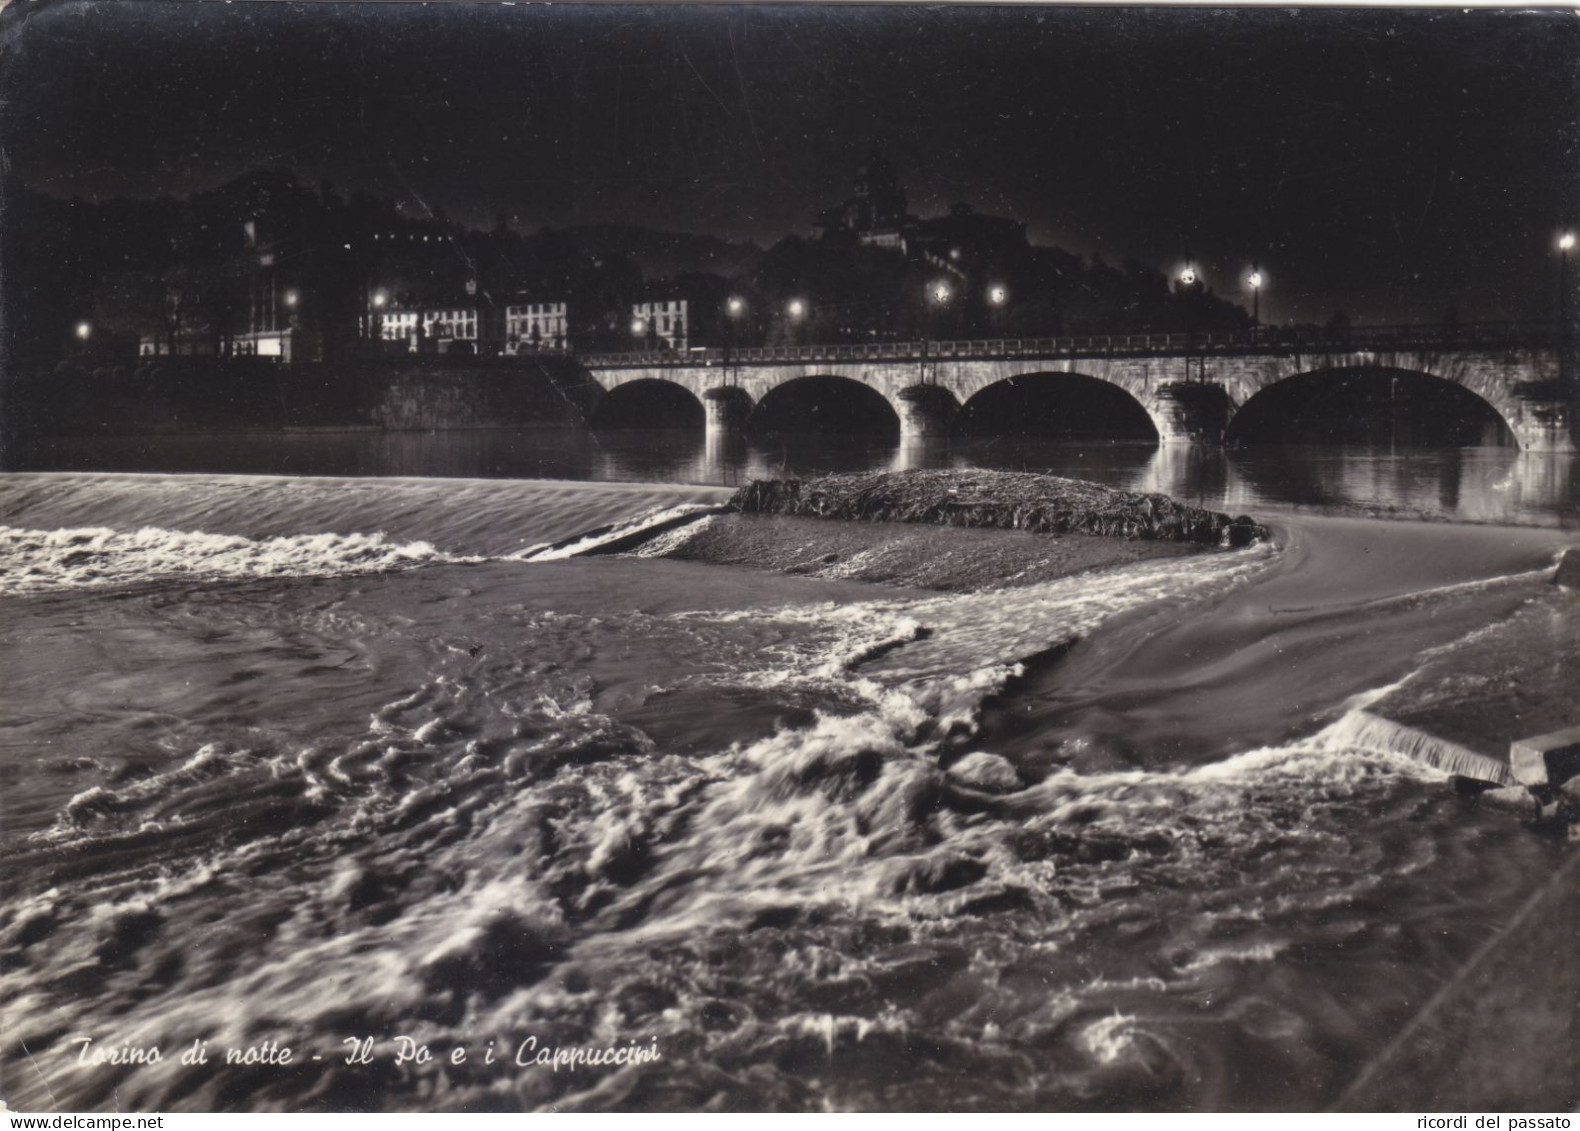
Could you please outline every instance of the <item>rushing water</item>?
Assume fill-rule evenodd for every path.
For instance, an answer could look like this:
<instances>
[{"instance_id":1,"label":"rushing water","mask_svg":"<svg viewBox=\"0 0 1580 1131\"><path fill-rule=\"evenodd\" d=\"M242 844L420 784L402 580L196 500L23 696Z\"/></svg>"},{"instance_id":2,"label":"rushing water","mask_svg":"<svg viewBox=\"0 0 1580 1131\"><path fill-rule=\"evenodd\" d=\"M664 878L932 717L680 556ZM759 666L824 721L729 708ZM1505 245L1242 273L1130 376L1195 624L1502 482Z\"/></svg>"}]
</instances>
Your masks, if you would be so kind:
<instances>
[{"instance_id":1,"label":"rushing water","mask_svg":"<svg viewBox=\"0 0 1580 1131\"><path fill-rule=\"evenodd\" d=\"M1574 494L1526 487L1514 453L1437 454L1460 483L1450 515L1492 520L1485 499L1514 498L1523 529L1257 511L1254 499L1382 509L1378 493L1290 497L1287 472L1233 456L1220 494L1273 521L1275 544L997 591L944 595L650 558L543 560L536 547L659 508L722 499L719 489L638 484L92 473L15 474L0 482L0 810L6 896L0 918L4 1098L22 1110L352 1108L1310 1108L1329 1100L1547 875L1560 846L1532 836L1509 814L1469 808L1430 770L1360 741L1350 709L1503 616L1568 599L1545 582ZM1441 474L1396 474L1380 454L1312 465L1300 485L1421 482L1386 505L1445 513ZM1161 488L1178 461L1148 449L1066 449L1092 478ZM517 1066L513 1056L530 1037L541 1047L657 1048L660 1060L622 1068ZM956 772L971 754L1002 755L1018 777L1008 794L968 789ZM159 1065L78 1064L85 1037L91 1050L160 1047ZM223 1049L290 1045L291 1064L225 1064ZM433 1062L397 1064L398 1036L429 1046ZM347 1039L375 1038L372 1063L345 1065ZM207 1041L209 1064L178 1063L194 1041Z\"/></svg>"}]
</instances>

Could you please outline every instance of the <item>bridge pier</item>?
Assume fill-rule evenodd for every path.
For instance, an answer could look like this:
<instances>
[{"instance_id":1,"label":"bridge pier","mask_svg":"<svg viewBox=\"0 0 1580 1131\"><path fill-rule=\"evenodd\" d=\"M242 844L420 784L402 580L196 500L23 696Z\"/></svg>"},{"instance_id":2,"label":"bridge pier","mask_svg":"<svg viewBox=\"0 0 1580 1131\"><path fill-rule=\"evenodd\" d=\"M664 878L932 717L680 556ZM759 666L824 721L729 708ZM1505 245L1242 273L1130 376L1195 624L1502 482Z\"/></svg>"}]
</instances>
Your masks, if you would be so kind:
<instances>
[{"instance_id":1,"label":"bridge pier","mask_svg":"<svg viewBox=\"0 0 1580 1131\"><path fill-rule=\"evenodd\" d=\"M710 428L705 430L702 469L717 482L734 484L747 463L748 451L744 429Z\"/></svg>"},{"instance_id":2,"label":"bridge pier","mask_svg":"<svg viewBox=\"0 0 1580 1131\"><path fill-rule=\"evenodd\" d=\"M1559 406L1544 406L1548 409L1547 413L1523 415L1511 423L1511 429L1521 450L1526 452L1572 454L1577 452L1577 443L1567 413L1560 411Z\"/></svg>"},{"instance_id":3,"label":"bridge pier","mask_svg":"<svg viewBox=\"0 0 1580 1131\"><path fill-rule=\"evenodd\" d=\"M701 396L706 416L706 433L710 437L743 432L746 421L754 407L752 398L744 389L734 386L708 388Z\"/></svg>"},{"instance_id":4,"label":"bridge pier","mask_svg":"<svg viewBox=\"0 0 1580 1131\"><path fill-rule=\"evenodd\" d=\"M953 393L940 385L916 385L901 389L893 396L893 403L900 420L902 443L926 438L947 436L960 405Z\"/></svg>"},{"instance_id":5,"label":"bridge pier","mask_svg":"<svg viewBox=\"0 0 1580 1131\"><path fill-rule=\"evenodd\" d=\"M1143 403L1159 435L1160 444L1220 444L1223 439L1234 412L1234 406L1222 386L1214 383L1173 383L1159 386Z\"/></svg>"}]
</instances>

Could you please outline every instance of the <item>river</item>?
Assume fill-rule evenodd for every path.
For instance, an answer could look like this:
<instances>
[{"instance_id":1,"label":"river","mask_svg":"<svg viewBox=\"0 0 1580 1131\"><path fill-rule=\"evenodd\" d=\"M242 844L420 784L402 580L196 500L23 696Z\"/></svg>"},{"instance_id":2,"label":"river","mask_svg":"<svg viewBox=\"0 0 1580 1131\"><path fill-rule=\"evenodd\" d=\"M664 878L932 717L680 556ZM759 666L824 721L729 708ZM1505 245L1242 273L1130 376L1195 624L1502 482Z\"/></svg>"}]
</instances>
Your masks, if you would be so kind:
<instances>
[{"instance_id":1,"label":"river","mask_svg":"<svg viewBox=\"0 0 1580 1131\"><path fill-rule=\"evenodd\" d=\"M495 429L439 432L316 431L194 435L65 437L21 445L7 457L12 470L102 470L330 476L405 476L639 481L736 486L752 478L889 468L975 467L1043 471L1140 491L1159 491L1189 502L1237 512L1275 506L1476 522L1558 525L1579 523L1580 463L1574 455L1520 452L1511 446L1428 448L1382 445L1269 445L1233 451L1147 443L1061 443L1030 439L929 439L907 444L848 436L794 435L770 439L716 438L697 430L562 431Z\"/></svg>"},{"instance_id":2,"label":"river","mask_svg":"<svg viewBox=\"0 0 1580 1131\"><path fill-rule=\"evenodd\" d=\"M520 1109L1311 1109L1329 1101L1541 882L1563 849L1504 812L1467 807L1435 771L1359 741L1350 711L1511 612L1566 599L1544 580L1577 525L1572 461L1495 449L1407 452L1331 448L1205 455L1145 447L991 445L845 451L845 467L961 464L1044 468L1253 514L1274 529L1272 544L1000 590L944 594L645 557L533 561L533 548L667 506L720 500L738 476L822 466L818 445L709 452L702 438L478 433L124 442L53 453L54 466L0 479L0 842L6 860L0 942L6 1100L20 1110ZM1018 785L1000 796L963 788L949 767L978 752L1007 759ZM656 1052L644 1065L552 1068L535 1053L589 1047ZM158 1047L158 1064L93 1063L96 1054ZM370 1064L343 1062L363 1038L375 1040ZM402 1035L434 1059L398 1062ZM179 1063L198 1041L209 1063Z\"/></svg>"}]
</instances>

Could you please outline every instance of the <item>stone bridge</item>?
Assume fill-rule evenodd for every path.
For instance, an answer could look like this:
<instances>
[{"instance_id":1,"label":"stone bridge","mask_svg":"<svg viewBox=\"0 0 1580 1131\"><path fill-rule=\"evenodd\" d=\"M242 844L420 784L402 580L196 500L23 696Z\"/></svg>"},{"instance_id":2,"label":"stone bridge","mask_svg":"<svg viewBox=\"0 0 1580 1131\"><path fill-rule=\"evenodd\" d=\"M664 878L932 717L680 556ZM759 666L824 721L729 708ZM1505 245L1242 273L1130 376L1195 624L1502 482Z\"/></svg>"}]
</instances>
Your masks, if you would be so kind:
<instances>
[{"instance_id":1,"label":"stone bridge","mask_svg":"<svg viewBox=\"0 0 1580 1131\"><path fill-rule=\"evenodd\" d=\"M1039 374L1074 374L1122 388L1145 411L1162 443L1211 443L1221 441L1234 415L1262 392L1297 376L1360 370L1423 374L1463 387L1489 405L1507 425L1523 451L1573 451L1573 393L1561 378L1560 351L1552 336L1470 327L1455 331L1384 328L1352 331L1341 340L1291 340L1275 331L1251 341L1242 336L1116 335L1092 338L1022 339L695 350L677 353L591 355L582 359L589 373L606 394L638 381L663 381L686 388L704 404L710 431L739 427L769 392L802 378L839 378L859 383L880 394L894 410L904 439L947 433L954 416L971 397L1000 382Z\"/></svg>"}]
</instances>

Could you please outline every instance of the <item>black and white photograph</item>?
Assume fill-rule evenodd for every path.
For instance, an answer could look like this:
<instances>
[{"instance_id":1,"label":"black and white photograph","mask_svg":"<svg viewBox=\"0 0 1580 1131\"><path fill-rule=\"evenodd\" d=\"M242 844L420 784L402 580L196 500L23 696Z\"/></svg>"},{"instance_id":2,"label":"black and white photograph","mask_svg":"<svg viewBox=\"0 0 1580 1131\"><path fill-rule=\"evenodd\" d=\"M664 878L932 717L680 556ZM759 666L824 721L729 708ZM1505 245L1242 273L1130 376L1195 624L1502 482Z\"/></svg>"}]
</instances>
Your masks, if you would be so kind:
<instances>
[{"instance_id":1,"label":"black and white photograph","mask_svg":"<svg viewBox=\"0 0 1580 1131\"><path fill-rule=\"evenodd\" d=\"M382 3L290 0L13 0L0 11L0 1112L21 1113L910 1112L1397 1113L1387 1127L1564 1128L1580 1106L1580 374L1580 22L1570 9L851 4Z\"/></svg>"}]
</instances>

